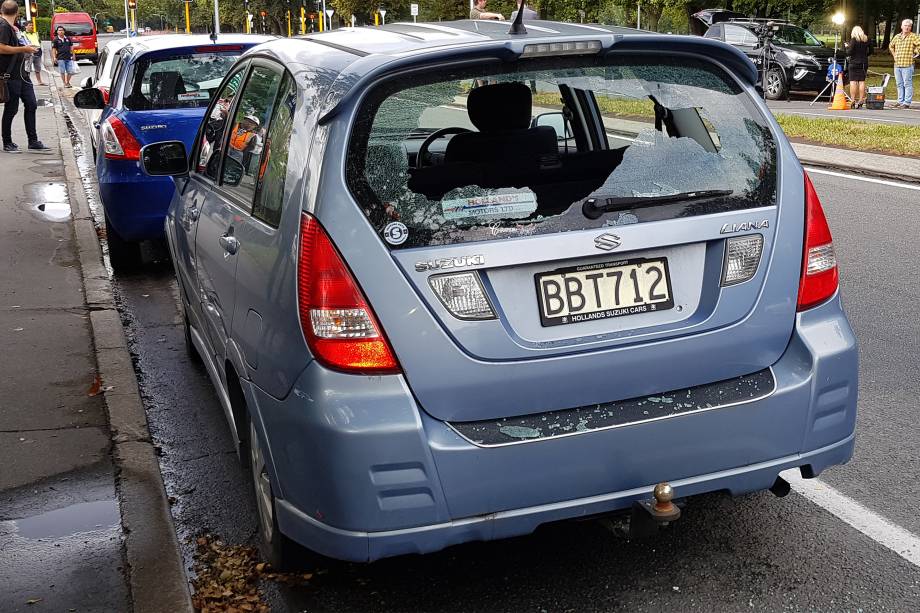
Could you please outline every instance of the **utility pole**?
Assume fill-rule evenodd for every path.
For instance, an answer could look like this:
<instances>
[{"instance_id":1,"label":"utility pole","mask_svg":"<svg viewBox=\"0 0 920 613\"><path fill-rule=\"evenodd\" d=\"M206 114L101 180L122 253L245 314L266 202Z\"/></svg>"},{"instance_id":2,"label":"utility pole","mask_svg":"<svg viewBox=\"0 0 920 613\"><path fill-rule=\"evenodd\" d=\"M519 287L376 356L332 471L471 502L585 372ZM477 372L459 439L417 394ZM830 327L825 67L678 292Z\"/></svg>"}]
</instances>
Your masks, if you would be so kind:
<instances>
[{"instance_id":1,"label":"utility pole","mask_svg":"<svg viewBox=\"0 0 920 613\"><path fill-rule=\"evenodd\" d=\"M637 3L637 29L641 29L641 1Z\"/></svg>"},{"instance_id":2,"label":"utility pole","mask_svg":"<svg viewBox=\"0 0 920 613\"><path fill-rule=\"evenodd\" d=\"M218 0L213 0L214 18L214 30L212 34L212 38L216 41L216 37L220 34L220 20L219 15Z\"/></svg>"},{"instance_id":3,"label":"utility pole","mask_svg":"<svg viewBox=\"0 0 920 613\"><path fill-rule=\"evenodd\" d=\"M125 0L124 5L125 27L126 38L130 38L130 33L129 10L129 0Z\"/></svg>"}]
</instances>

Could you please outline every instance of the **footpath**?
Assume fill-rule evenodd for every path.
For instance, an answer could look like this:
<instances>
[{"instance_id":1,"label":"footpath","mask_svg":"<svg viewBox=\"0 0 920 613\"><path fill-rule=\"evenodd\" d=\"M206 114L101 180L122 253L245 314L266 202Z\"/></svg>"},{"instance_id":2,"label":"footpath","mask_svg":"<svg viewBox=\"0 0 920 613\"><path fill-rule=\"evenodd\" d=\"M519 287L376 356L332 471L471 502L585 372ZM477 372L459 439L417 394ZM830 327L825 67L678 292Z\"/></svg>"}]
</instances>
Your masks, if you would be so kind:
<instances>
[{"instance_id":1,"label":"footpath","mask_svg":"<svg viewBox=\"0 0 920 613\"><path fill-rule=\"evenodd\" d=\"M76 165L56 79L56 87L37 87L37 97L52 104L38 108L38 137L52 149L46 153L0 154L0 373L0 558L0 611L84 611L127 612L192 611L168 505L131 362L95 228ZM21 109L14 121L13 141L26 148Z\"/></svg>"}]
</instances>

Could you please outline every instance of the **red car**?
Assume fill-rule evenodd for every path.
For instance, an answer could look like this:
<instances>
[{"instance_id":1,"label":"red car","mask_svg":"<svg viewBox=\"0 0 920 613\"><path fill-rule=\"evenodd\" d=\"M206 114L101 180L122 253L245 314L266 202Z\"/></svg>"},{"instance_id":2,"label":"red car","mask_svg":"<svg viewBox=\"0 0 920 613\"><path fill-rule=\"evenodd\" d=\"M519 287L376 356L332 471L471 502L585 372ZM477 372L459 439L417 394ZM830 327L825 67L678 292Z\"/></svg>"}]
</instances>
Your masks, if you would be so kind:
<instances>
[{"instance_id":1,"label":"red car","mask_svg":"<svg viewBox=\"0 0 920 613\"><path fill-rule=\"evenodd\" d=\"M63 26L68 35L73 41L74 59L78 61L86 59L95 64L99 55L96 25L88 13L82 12L66 12L64 13L55 13L52 19L50 36L53 40L57 27Z\"/></svg>"}]
</instances>

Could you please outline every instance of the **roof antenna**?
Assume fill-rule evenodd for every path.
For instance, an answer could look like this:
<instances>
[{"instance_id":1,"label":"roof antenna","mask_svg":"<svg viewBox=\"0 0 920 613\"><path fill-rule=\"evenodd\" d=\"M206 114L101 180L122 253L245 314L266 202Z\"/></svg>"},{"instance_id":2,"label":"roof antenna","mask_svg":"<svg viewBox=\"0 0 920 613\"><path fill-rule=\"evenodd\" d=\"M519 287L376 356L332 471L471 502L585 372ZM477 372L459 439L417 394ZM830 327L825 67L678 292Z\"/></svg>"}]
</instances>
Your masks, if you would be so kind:
<instances>
[{"instance_id":1,"label":"roof antenna","mask_svg":"<svg viewBox=\"0 0 920 613\"><path fill-rule=\"evenodd\" d=\"M518 10L509 30L508 35L523 35L527 34L527 31L523 24L523 17L525 2L525 0L521 0Z\"/></svg>"}]
</instances>

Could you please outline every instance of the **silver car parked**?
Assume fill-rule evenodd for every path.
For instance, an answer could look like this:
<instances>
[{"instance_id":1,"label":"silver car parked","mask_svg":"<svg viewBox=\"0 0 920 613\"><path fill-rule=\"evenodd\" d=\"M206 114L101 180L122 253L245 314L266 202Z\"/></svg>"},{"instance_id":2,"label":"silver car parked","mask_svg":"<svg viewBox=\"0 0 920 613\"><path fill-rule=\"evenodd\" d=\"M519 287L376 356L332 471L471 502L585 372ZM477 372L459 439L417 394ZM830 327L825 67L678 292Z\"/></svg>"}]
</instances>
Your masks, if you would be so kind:
<instances>
[{"instance_id":1,"label":"silver car parked","mask_svg":"<svg viewBox=\"0 0 920 613\"><path fill-rule=\"evenodd\" d=\"M673 499L714 491L788 493L779 472L798 467L806 478L850 459L855 441L857 344L841 306L833 242L817 195L778 125L756 92L756 69L742 53L720 41L551 22L508 23L463 21L341 30L260 45L241 57L214 96L190 153L179 141L146 145L140 159L147 173L173 175L178 188L165 225L179 283L189 348L202 357L254 480L266 554L282 567L298 543L320 554L353 561L432 551L457 543L527 534L548 521L629 511L646 524L677 519Z\"/></svg>"}]
</instances>

